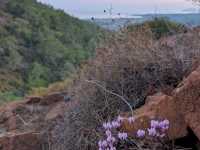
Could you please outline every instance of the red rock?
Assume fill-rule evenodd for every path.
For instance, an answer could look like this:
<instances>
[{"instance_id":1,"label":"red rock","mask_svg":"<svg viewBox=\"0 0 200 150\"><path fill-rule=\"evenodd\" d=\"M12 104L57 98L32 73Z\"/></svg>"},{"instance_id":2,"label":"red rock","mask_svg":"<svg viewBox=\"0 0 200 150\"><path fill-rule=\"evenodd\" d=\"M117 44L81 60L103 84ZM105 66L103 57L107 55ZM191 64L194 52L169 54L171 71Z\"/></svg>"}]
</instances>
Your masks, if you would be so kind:
<instances>
[{"instance_id":1,"label":"red rock","mask_svg":"<svg viewBox=\"0 0 200 150\"><path fill-rule=\"evenodd\" d=\"M72 101L66 102L64 98L64 93L56 93L43 97L28 97L23 101L19 101L6 104L0 107L0 128L1 132L0 139L0 150L41 150L41 140L46 140L45 138L41 139L37 133L44 132L46 126L51 122L58 120L63 116L66 109L70 107L73 103Z\"/></svg>"},{"instance_id":2,"label":"red rock","mask_svg":"<svg viewBox=\"0 0 200 150\"><path fill-rule=\"evenodd\" d=\"M37 133L31 132L26 132L24 133L8 133L5 135L4 136L0 136L0 149L3 150L42 150L42 143L40 137L41 136Z\"/></svg>"},{"instance_id":3,"label":"red rock","mask_svg":"<svg viewBox=\"0 0 200 150\"><path fill-rule=\"evenodd\" d=\"M28 101L27 99L26 104L33 104L40 103L42 99L42 97L27 97Z\"/></svg>"},{"instance_id":4,"label":"red rock","mask_svg":"<svg viewBox=\"0 0 200 150\"><path fill-rule=\"evenodd\" d=\"M54 93L43 98L42 102L41 100L41 105L50 105L58 102L65 101L65 95L66 97L67 93L61 93L57 92L59 93Z\"/></svg>"},{"instance_id":5,"label":"red rock","mask_svg":"<svg viewBox=\"0 0 200 150\"><path fill-rule=\"evenodd\" d=\"M170 139L174 139L179 138L186 136L188 131L187 132L188 127L190 128L199 139L200 141L200 109L199 111L200 105L200 67L199 67L189 75L177 88L173 90L173 91L170 97L164 94L159 94L152 96L148 97L147 100L146 104L134 112L135 114L136 121L131 126L129 123L125 122L123 128L125 130L131 133L135 132L139 129L143 129L148 127L151 119L168 119L170 122L170 128L168 134Z\"/></svg>"},{"instance_id":6,"label":"red rock","mask_svg":"<svg viewBox=\"0 0 200 150\"><path fill-rule=\"evenodd\" d=\"M66 107L65 106L65 102L61 102L63 103L59 103L52 108L47 114L45 117L45 119L46 121L55 120L56 118L64 116L65 109Z\"/></svg>"}]
</instances>

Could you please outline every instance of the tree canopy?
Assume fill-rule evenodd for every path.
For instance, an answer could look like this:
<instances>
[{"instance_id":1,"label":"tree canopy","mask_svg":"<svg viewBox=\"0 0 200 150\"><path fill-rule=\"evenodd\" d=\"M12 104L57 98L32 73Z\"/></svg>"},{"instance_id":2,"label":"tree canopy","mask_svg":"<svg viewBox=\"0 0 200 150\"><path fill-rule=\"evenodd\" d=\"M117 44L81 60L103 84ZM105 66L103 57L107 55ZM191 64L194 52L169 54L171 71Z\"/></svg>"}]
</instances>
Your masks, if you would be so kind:
<instances>
[{"instance_id":1,"label":"tree canopy","mask_svg":"<svg viewBox=\"0 0 200 150\"><path fill-rule=\"evenodd\" d=\"M2 84L1 78L0 76L1 92L13 90L15 91L19 89L24 93L29 89L40 86L46 86L50 83L64 79L74 70L79 66L82 61L92 56L101 32L100 28L95 25L88 22L77 19L67 14L62 10L55 10L53 7L39 3L35 0L8 0L0 11L1 16L0 18L5 20L4 24L0 24L0 71L3 77L2 71L7 75L7 78L10 82ZM11 77L10 72L14 75L15 73L15 78ZM10 88L3 88L4 86Z\"/></svg>"}]
</instances>

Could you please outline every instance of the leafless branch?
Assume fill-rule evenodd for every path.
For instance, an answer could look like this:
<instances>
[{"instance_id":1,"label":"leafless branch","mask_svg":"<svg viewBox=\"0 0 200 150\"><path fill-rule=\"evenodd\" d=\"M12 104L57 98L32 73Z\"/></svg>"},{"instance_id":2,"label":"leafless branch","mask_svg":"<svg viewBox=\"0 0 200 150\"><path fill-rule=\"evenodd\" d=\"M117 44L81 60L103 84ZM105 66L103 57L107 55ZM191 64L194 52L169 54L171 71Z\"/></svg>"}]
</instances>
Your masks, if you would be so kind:
<instances>
[{"instance_id":1,"label":"leafless branch","mask_svg":"<svg viewBox=\"0 0 200 150\"><path fill-rule=\"evenodd\" d=\"M106 92L112 95L116 96L122 100L129 108L132 114L133 117L134 115L134 113L132 107L128 101L122 96L107 89L105 89L107 88L103 86L96 81L92 80L86 80L86 82L94 84L99 87L101 88Z\"/></svg>"}]
</instances>

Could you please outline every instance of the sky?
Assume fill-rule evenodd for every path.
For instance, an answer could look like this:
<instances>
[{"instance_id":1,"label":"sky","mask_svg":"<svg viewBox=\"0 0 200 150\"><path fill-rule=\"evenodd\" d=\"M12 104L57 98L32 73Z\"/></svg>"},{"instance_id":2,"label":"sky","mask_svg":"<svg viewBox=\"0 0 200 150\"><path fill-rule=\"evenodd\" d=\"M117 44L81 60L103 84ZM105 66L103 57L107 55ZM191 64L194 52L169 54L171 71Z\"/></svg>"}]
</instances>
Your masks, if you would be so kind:
<instances>
[{"instance_id":1,"label":"sky","mask_svg":"<svg viewBox=\"0 0 200 150\"><path fill-rule=\"evenodd\" d=\"M111 6L112 5L113 10L112 8L113 15L119 13L123 14L124 15L141 14L152 13L184 13L194 11L195 5L189 0L37 0L41 2L52 5L53 7L61 9L70 14L77 17L82 18L87 18L92 16L97 17L108 15L102 12L105 10L108 10Z\"/></svg>"}]
</instances>

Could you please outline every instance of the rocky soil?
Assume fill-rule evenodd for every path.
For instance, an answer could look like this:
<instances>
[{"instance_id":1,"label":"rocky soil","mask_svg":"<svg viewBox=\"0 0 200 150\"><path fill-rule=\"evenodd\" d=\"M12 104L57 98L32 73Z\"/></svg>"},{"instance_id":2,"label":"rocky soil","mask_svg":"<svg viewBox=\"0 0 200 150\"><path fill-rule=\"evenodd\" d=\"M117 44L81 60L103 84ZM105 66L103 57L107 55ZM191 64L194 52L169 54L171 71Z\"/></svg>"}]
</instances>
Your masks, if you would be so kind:
<instances>
[{"instance_id":1,"label":"rocky soil","mask_svg":"<svg viewBox=\"0 0 200 150\"><path fill-rule=\"evenodd\" d=\"M44 140L45 139L43 136L46 132L50 136L51 132L49 128L49 124L52 124L57 121L62 121L64 113L72 104L69 97L66 96L66 93L55 93L45 97L28 97L23 101L18 102L14 102L4 105L0 107L0 150L38 150L43 149L44 145L48 145L48 141Z\"/></svg>"}]
</instances>

